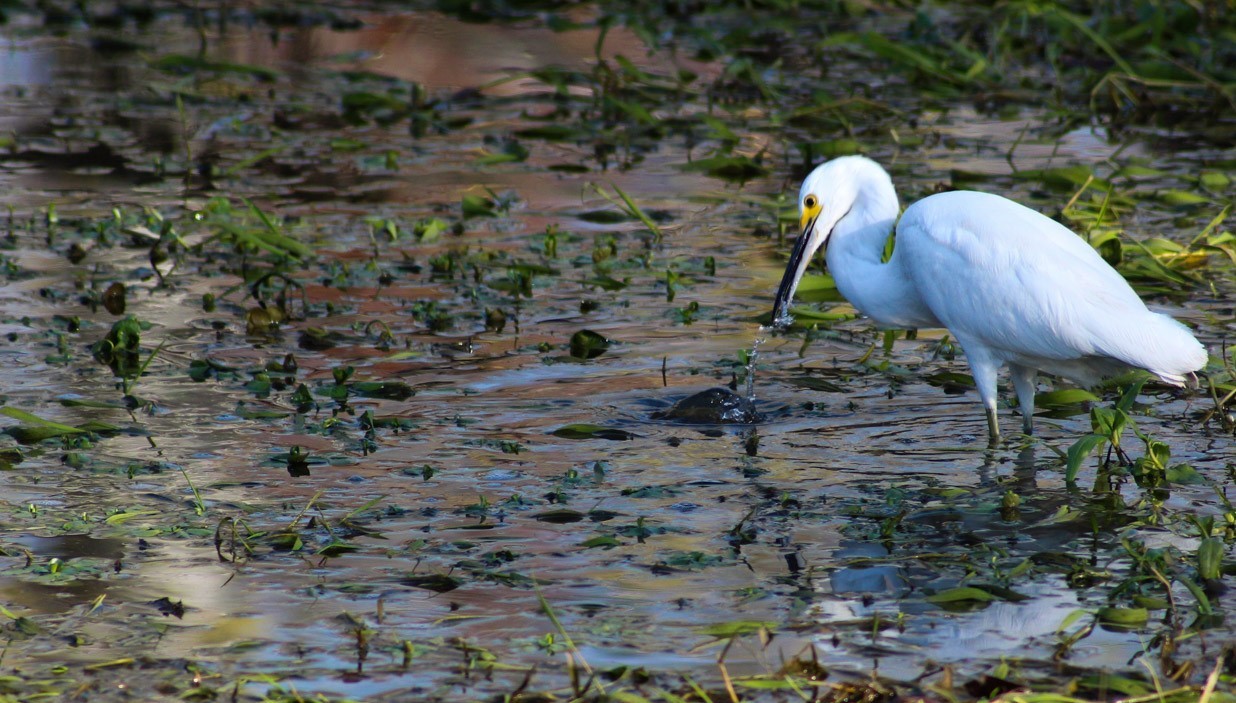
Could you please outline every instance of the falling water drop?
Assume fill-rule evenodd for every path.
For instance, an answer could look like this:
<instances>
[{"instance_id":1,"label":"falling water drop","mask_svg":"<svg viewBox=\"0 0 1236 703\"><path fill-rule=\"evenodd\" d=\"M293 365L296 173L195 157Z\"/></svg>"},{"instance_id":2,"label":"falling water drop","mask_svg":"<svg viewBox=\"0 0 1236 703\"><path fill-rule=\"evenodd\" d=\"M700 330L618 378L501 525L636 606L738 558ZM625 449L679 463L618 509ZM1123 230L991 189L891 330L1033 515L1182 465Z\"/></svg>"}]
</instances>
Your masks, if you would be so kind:
<instances>
[{"instance_id":1,"label":"falling water drop","mask_svg":"<svg viewBox=\"0 0 1236 703\"><path fill-rule=\"evenodd\" d=\"M761 325L758 330L751 349L748 355L745 370L745 396L749 402L754 403L755 399L754 387L755 379L756 366L759 354L759 348L766 340L766 334L769 328Z\"/></svg>"}]
</instances>

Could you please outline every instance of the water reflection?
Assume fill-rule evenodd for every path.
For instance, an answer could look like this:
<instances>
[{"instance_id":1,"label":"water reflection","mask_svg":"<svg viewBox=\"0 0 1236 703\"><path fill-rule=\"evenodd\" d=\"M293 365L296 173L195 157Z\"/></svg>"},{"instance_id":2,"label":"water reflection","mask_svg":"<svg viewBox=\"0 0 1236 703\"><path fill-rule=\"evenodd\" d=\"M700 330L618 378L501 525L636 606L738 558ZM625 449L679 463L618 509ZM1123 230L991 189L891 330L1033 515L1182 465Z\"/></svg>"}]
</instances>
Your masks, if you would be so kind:
<instances>
[{"instance_id":1,"label":"water reflection","mask_svg":"<svg viewBox=\"0 0 1236 703\"><path fill-rule=\"evenodd\" d=\"M951 395L923 380L927 373L961 367L933 353L940 332L896 342L888 353L864 321L838 323L832 336L771 338L749 362L763 417L753 433L671 425L652 416L680 397L732 381L779 275L774 210L761 198L780 191L787 167L769 152L775 176L740 187L676 168L695 154L669 138L631 170L599 172L585 144L538 145L523 163L479 167L477 151L521 123L526 104L461 97L474 126L414 143L406 125L350 125L339 116L340 69L364 69L450 93L517 71L555 63L588 68L596 33L466 24L431 14L365 16L362 30L244 28L210 43L212 58L280 69L270 84L155 72L132 54L97 56L73 41L4 39L0 132L16 134L17 146L0 154L0 201L16 207L11 256L24 274L2 287L6 401L58 422L107 421L122 429L91 446L29 448L17 470L0 474L11 521L3 542L14 549L0 587L7 601L54 626L78 618L105 595L81 647L46 638L8 652L15 668L35 659L99 662L138 649L258 674L295 672L303 688L358 698L456 686L479 699L513 691L479 677L463 687L455 673L484 644L516 666L560 670L561 652L545 652L544 596L595 666L644 665L712 676L716 659L699 627L741 619L785 625L769 649L734 647L732 671L765 672L813 645L844 669L917 678L923 655L982 668L1007 653L1047 660L1060 620L1091 597L1046 567L1009 586L1030 598L947 611L925 595L981 579L1041 554L1111 555L1118 547L1119 513L1095 533L1084 521L1053 521L1059 508L1084 504L1065 487L1057 452L1090 427L1083 408L1047 424L1031 444L987 450L974 397ZM216 194L254 197L322 253L304 275L316 318L288 323L281 336L247 337L243 315L253 305L239 268L184 270L163 286L149 274L150 246L102 247L77 264L66 256L73 230L47 235L45 205L106 220L113 206L173 212ZM51 400L117 400L124 391L88 351L115 319L81 302L87 290L124 279L134 314L152 323L146 351L166 342L134 389L152 408L64 406ZM913 189L925 190L951 168L1008 175L1003 147L1028 123L1043 124L1048 114L995 122L961 108L931 127L956 141L901 158ZM1196 400L1162 397L1138 424L1211 476L1235 459L1232 443L1181 427ZM487 188L519 194L509 214L476 218L433 241L371 239L371 217L408 225L428 217L457 218L460 196ZM580 214L610 206L581 187L590 178L618 187L671 222L660 245L639 238L634 222L586 222ZM1105 134L1072 133L1058 146L1031 140L1014 153L1019 169L1110 154ZM560 227L559 276L540 276L526 296L486 289L508 272L487 262L540 262L549 226ZM358 378L406 381L415 396L331 398L333 370L354 364ZM1136 634L1097 632L1076 652L1085 664L1115 663L1141 650ZM187 133L191 152L220 160L213 192L197 172L158 178L158 164L180 160ZM608 353L585 364L567 359L566 340L586 326L618 341ZM615 29L604 47L661 71L671 63ZM285 390L260 388L262 373L305 384L317 409L296 416ZM160 51L194 53L198 37L191 27L159 25ZM312 474L289 480L286 466L270 459L294 446L312 453ZM1217 333L1227 303L1190 300L1186 315ZM311 325L339 334L343 341L324 351L298 346L299 333ZM1216 506L1210 486L1175 488L1168 504ZM623 429L623 440L553 434L572 423ZM454 314L448 330L430 330L419 315L432 302ZM588 283L612 242L614 291ZM230 176L224 172L276 142L285 150ZM509 312L511 330L485 330L485 306ZM462 264L454 276L430 276L433 260L454 254ZM205 382L188 377L189 364L206 358L220 366ZM493 96L526 96L530 84L516 80L487 89ZM547 168L573 158L595 170L577 178ZM379 349L366 331L380 322L395 343ZM43 572L53 557L82 570L60 577ZM666 271L685 271L675 301L666 294ZM181 620L150 604L164 598L185 605ZM296 354L297 372L270 372L287 353ZM360 418L367 412L383 424L368 437ZM224 298L213 312L201 304L206 292ZM357 137L365 148L331 145L339 137ZM414 664L400 662L405 640L413 644ZM175 93L194 118L181 125ZM700 305L692 325L681 314L693 301Z\"/></svg>"}]
</instances>

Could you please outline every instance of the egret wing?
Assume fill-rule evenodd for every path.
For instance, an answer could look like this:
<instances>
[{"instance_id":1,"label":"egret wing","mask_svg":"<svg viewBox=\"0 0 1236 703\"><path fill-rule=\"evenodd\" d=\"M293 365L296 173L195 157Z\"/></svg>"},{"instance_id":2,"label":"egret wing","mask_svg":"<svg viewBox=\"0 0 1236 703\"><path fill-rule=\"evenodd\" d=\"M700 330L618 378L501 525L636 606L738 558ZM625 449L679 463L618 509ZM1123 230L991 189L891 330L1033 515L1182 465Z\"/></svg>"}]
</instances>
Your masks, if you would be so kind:
<instances>
[{"instance_id":1,"label":"egret wing","mask_svg":"<svg viewBox=\"0 0 1236 703\"><path fill-rule=\"evenodd\" d=\"M1092 356L1111 357L1144 367L1135 348L1140 342L1138 329L1154 317L1124 279L1104 261L1092 247L1062 225L1024 206L992 194L958 191L928 197L908 208L898 226L897 247L901 266L916 283L927 305L956 336L986 345L999 359L1037 358L1066 360Z\"/></svg>"}]
</instances>

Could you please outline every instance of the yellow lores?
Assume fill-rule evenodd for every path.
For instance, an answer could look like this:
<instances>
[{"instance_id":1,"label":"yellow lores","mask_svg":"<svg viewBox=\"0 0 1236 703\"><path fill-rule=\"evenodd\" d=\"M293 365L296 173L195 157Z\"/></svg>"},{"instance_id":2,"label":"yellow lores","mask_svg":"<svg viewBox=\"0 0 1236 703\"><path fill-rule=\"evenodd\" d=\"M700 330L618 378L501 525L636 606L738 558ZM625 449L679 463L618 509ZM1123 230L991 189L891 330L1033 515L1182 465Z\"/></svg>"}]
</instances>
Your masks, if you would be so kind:
<instances>
[{"instance_id":1,"label":"yellow lores","mask_svg":"<svg viewBox=\"0 0 1236 703\"><path fill-rule=\"evenodd\" d=\"M889 176L878 164L861 156L837 158L816 168L802 184L799 200L803 232L795 246L774 302L774 325L785 326L792 296L815 251L827 243L826 262L840 292L861 312L883 328L947 327L964 349L986 412L991 442L1000 439L996 408L996 373L1006 364L1021 406L1024 432L1032 432L1036 376L1040 370L1087 386L1131 368L1142 368L1173 385L1181 385L1207 362L1208 353L1185 326L1167 316L1149 311L1127 282L1076 234L1046 216L999 196L965 190L932 195L909 206L898 222L899 201ZM896 246L887 264L881 261L885 243L896 222Z\"/></svg>"}]
</instances>

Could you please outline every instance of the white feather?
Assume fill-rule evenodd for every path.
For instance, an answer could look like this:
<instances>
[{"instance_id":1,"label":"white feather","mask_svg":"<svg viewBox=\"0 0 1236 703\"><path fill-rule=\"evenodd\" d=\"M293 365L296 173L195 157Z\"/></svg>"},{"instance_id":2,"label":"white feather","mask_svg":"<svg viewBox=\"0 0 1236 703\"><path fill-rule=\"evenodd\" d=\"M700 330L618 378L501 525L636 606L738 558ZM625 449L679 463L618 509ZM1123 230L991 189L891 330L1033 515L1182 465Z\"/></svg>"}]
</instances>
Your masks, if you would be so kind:
<instances>
[{"instance_id":1,"label":"white feather","mask_svg":"<svg viewBox=\"0 0 1236 703\"><path fill-rule=\"evenodd\" d=\"M933 195L916 202L897 221L898 199L888 174L875 162L858 156L839 158L819 166L803 183L799 203L813 224L804 235L813 237L804 255L827 243L826 261L840 291L852 304L882 327L946 327L962 343L986 409L993 440L999 435L995 419L995 372L1007 363L1022 405L1025 430L1031 430L1035 371L1059 375L1086 386L1130 368L1143 368L1170 384L1181 385L1207 362L1208 353L1183 324L1148 309L1126 281L1086 242L1056 221L1001 196L964 190ZM782 287L791 295L804 266L792 260ZM887 264L880 257L896 220L896 246ZM818 217L808 206L818 200Z\"/></svg>"}]
</instances>

